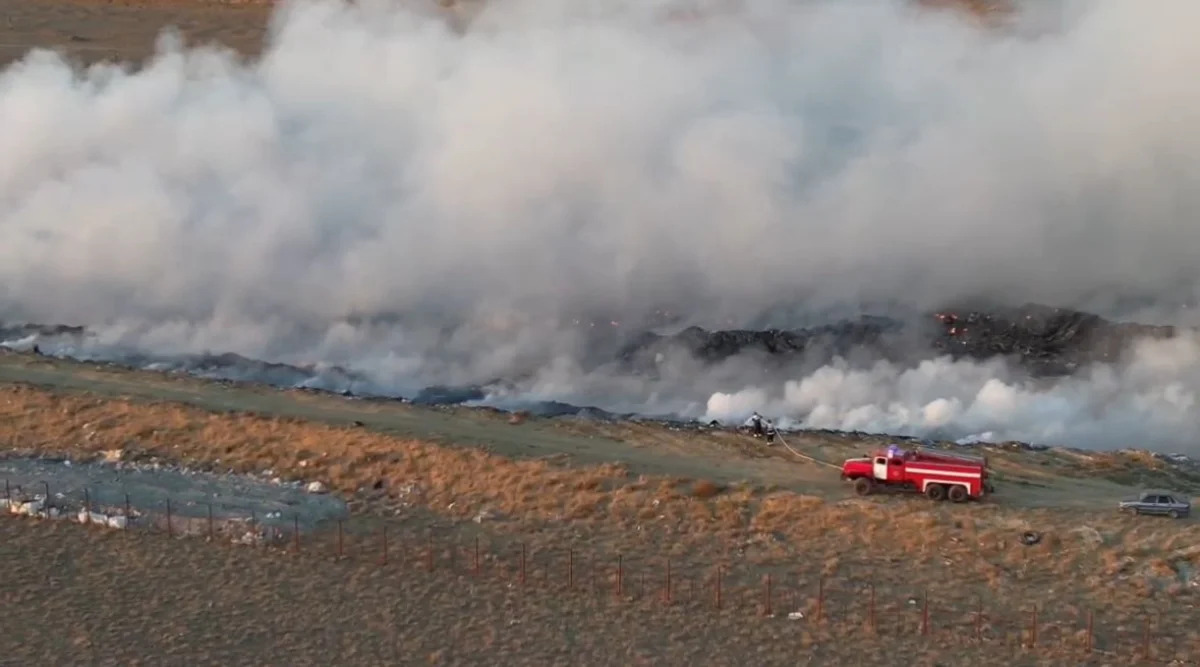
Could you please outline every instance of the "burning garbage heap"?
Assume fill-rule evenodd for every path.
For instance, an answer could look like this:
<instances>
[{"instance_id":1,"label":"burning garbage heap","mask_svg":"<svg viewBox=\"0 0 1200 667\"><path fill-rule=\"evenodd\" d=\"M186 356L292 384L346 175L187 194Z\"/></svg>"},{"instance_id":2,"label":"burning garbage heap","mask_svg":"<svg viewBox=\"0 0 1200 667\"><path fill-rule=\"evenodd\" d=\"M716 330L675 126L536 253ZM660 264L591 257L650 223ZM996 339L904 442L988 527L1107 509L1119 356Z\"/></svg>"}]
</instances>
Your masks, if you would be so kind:
<instances>
[{"instance_id":1,"label":"burning garbage heap","mask_svg":"<svg viewBox=\"0 0 1200 667\"><path fill-rule=\"evenodd\" d=\"M1136 339L1146 337L1166 338L1175 334L1175 328L1110 322L1096 315L1067 309L1033 305L1027 305L1016 309L997 311L944 311L933 314L940 326L941 334L932 341L932 347L955 356L982 359L996 356L1015 357L1033 372L1050 375L1068 373L1077 367L1088 363L1116 361L1127 347Z\"/></svg>"},{"instance_id":2,"label":"burning garbage heap","mask_svg":"<svg viewBox=\"0 0 1200 667\"><path fill-rule=\"evenodd\" d=\"M870 316L807 329L753 331L749 330L709 331L695 326L670 336L648 333L634 338L620 354L621 361L638 367L668 348L683 349L695 358L712 364L746 352L773 357L822 357L827 359L857 353L884 359L899 360L948 354L956 358L986 359L1001 356L1016 362L1035 375L1063 375L1091 362L1115 362L1134 340L1146 337L1167 338L1175 334L1175 328L1112 322L1091 313L1031 304L1009 309L950 309L927 314L923 323Z\"/></svg>"}]
</instances>

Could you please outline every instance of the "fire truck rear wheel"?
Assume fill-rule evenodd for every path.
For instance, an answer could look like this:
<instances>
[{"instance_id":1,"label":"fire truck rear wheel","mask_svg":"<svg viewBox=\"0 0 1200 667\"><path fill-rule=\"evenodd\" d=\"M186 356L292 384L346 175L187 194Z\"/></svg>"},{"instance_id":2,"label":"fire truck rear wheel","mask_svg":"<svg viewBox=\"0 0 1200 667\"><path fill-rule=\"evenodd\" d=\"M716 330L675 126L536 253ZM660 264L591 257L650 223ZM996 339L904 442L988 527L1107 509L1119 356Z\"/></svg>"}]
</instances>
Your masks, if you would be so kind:
<instances>
[{"instance_id":1,"label":"fire truck rear wheel","mask_svg":"<svg viewBox=\"0 0 1200 667\"><path fill-rule=\"evenodd\" d=\"M966 488L960 485L954 485L949 488L948 495L949 500L955 503L960 503L965 502L968 498L968 494Z\"/></svg>"},{"instance_id":2,"label":"fire truck rear wheel","mask_svg":"<svg viewBox=\"0 0 1200 667\"><path fill-rule=\"evenodd\" d=\"M862 496L870 495L874 490L874 482L869 478L860 478L855 481L854 488L857 495Z\"/></svg>"},{"instance_id":3,"label":"fire truck rear wheel","mask_svg":"<svg viewBox=\"0 0 1200 667\"><path fill-rule=\"evenodd\" d=\"M940 484L930 484L926 489L926 495L930 500L939 501L946 499L946 488Z\"/></svg>"}]
</instances>

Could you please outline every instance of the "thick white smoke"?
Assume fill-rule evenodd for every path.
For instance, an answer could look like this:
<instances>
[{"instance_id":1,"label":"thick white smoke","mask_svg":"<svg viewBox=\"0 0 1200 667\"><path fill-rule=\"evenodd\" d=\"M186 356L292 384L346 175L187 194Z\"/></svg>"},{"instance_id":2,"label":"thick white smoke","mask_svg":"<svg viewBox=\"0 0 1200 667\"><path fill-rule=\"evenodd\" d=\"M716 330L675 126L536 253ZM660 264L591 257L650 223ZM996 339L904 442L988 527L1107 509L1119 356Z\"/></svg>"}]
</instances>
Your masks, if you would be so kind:
<instances>
[{"instance_id":1,"label":"thick white smoke","mask_svg":"<svg viewBox=\"0 0 1200 667\"><path fill-rule=\"evenodd\" d=\"M702 324L741 323L786 300L814 310L872 301L931 306L966 295L1112 310L1126 296L1161 304L1188 301L1197 293L1200 191L1200 88L1189 84L1200 60L1192 33L1200 6L1188 0L1045 2L1006 29L986 30L950 14L917 11L905 0L655 4L611 0L582 7L540 0L493 2L464 29L394 2L297 2L280 9L264 58L250 63L216 49L185 50L167 41L145 68L73 68L50 52L33 53L0 75L0 319L87 324L102 332L98 350L227 351L272 361L338 363L367 373L377 386L397 389L531 372L538 397L591 398L610 407L732 415L759 401L696 393L741 390L737 364L702 373L685 363L656 383L591 375L570 362L588 343L571 319L600 313L621 321L667 306ZM778 408L814 424L920 432L939 428L1112 443L1142 433L1174 445L1200 433L1200 424L1171 402L1190 400L1200 368L1183 356L1178 366L1139 360L1128 370L1101 369L1042 394L1013 385L1000 367L934 362L916 369L880 368L860 376L829 367L788 387Z\"/></svg>"},{"instance_id":2,"label":"thick white smoke","mask_svg":"<svg viewBox=\"0 0 1200 667\"><path fill-rule=\"evenodd\" d=\"M727 421L743 419L753 411L783 416L811 428L990 441L1016 441L1100 448L1136 447L1196 451L1196 434L1200 432L1197 396L1200 392L1200 339L1191 334L1168 340L1139 342L1126 364L1094 366L1067 380L1039 383L1013 377L1000 362L980 364L940 358L904 369L884 362L867 369L852 369L841 363L831 364L800 380L788 381L774 392L754 387L733 393L715 393L708 402L706 418Z\"/></svg>"}]
</instances>

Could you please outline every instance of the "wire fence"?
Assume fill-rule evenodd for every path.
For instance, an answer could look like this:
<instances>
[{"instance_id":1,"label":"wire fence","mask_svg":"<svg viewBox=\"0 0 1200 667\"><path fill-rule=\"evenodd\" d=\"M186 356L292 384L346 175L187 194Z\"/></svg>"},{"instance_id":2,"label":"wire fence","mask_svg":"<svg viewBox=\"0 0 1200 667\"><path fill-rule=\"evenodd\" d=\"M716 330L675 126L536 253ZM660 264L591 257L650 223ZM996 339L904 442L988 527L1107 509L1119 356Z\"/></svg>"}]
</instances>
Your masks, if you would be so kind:
<instances>
[{"instance_id":1,"label":"wire fence","mask_svg":"<svg viewBox=\"0 0 1200 667\"><path fill-rule=\"evenodd\" d=\"M779 568L722 563L698 564L690 558L638 557L560 543L534 548L528 543L481 535L467 536L451 531L442 533L365 517L349 517L322 523L276 512L236 514L241 510L218 504L162 499L160 510L132 504L127 494L119 504L93 502L91 491L55 496L47 482L33 491L13 487L5 480L0 512L9 516L77 522L121 530L134 530L369 564L427 576L448 573L518 589L524 594L570 594L618 604L681 608L696 612L738 614L808 623L828 630L882 636L910 636L1024 651L1053 650L1147 664L1200 665L1200 639L1186 630L1195 617L1194 605L1165 602L1154 612L1098 612L1063 604L1060 610L981 594L951 600L925 589L905 592L878 589L872 578L809 576Z\"/></svg>"}]
</instances>

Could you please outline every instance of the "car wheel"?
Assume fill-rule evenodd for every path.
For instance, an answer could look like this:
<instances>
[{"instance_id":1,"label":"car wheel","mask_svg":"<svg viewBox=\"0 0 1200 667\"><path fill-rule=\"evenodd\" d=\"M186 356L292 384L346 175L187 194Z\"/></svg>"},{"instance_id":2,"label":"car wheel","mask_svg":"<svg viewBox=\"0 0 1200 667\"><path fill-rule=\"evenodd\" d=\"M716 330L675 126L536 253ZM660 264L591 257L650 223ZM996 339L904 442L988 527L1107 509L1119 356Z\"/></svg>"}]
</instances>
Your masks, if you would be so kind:
<instances>
[{"instance_id":1,"label":"car wheel","mask_svg":"<svg viewBox=\"0 0 1200 667\"><path fill-rule=\"evenodd\" d=\"M1167 514L1171 519L1176 519L1180 518L1180 514L1178 510L1171 509Z\"/></svg>"}]
</instances>

